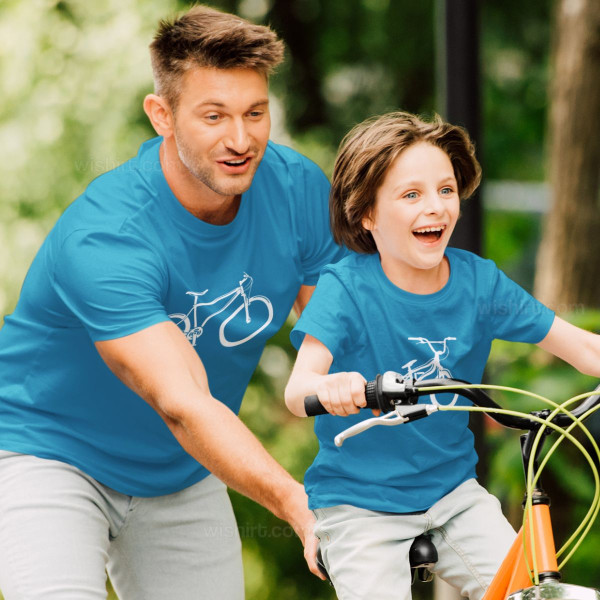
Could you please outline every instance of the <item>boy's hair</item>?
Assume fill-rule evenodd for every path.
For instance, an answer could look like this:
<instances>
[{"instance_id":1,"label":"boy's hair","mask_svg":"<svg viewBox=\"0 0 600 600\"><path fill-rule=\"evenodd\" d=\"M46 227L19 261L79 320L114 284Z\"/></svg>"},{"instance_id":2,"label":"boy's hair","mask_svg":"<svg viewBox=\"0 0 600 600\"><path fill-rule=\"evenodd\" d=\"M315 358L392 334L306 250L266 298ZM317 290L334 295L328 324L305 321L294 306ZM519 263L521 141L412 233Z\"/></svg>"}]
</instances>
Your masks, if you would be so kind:
<instances>
[{"instance_id":1,"label":"boy's hair","mask_svg":"<svg viewBox=\"0 0 600 600\"><path fill-rule=\"evenodd\" d=\"M330 219L333 236L336 242L360 253L375 253L377 249L371 233L363 227L362 222L375 205L377 191L382 184L390 166L403 150L418 142L427 142L443 150L450 159L457 182L459 196L462 200L471 196L480 183L481 169L475 155L474 146L464 128L445 123L437 114L430 123L410 113L394 112L368 119L354 127L342 140L334 166L330 199Z\"/></svg>"},{"instance_id":2,"label":"boy's hair","mask_svg":"<svg viewBox=\"0 0 600 600\"><path fill-rule=\"evenodd\" d=\"M221 69L240 68L254 69L267 76L283 61L284 47L283 43L269 27L253 24L239 17L204 6L198 5L173 20L162 20L150 48L151 60L155 85L155 93L165 98L174 110L176 109L183 75L190 69L196 67L204 67Z\"/></svg>"}]
</instances>

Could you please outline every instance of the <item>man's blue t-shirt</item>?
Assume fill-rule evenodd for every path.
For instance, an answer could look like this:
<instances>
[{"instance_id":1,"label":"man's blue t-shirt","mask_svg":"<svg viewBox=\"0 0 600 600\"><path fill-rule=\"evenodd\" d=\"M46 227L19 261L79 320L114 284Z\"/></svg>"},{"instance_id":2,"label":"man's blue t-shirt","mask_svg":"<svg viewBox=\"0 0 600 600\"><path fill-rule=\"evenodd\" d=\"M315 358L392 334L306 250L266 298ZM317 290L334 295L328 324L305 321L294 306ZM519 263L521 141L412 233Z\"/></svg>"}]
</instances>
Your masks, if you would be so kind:
<instances>
[{"instance_id":1,"label":"man's blue t-shirt","mask_svg":"<svg viewBox=\"0 0 600 600\"><path fill-rule=\"evenodd\" d=\"M97 178L65 212L44 242L27 275L17 307L0 332L0 449L67 461L117 491L140 497L172 493L202 479L209 473L183 450L157 412L113 375L96 350L93 342L123 337L171 318L186 334L206 367L211 394L236 412L266 342L285 322L301 284L314 285L323 266L339 258L340 248L331 241L327 207L329 182L316 165L289 148L269 143L250 189L243 195L237 216L228 225L216 226L197 219L177 201L166 181L159 163L160 137L143 144L136 158Z\"/></svg>"},{"instance_id":2,"label":"man's blue t-shirt","mask_svg":"<svg viewBox=\"0 0 600 600\"><path fill-rule=\"evenodd\" d=\"M352 255L324 269L314 293L291 335L293 344L299 347L306 332L328 347L333 357L330 372L357 371L370 381L379 373L390 370L418 380L438 377L461 379L475 383L480 382L493 339L536 343L546 337L555 315L501 272L492 262L465 251L448 248L446 254L450 264L450 278L442 289L432 295L416 295L398 288L383 273L378 254ZM316 417L315 429L320 445L317 457L304 478L311 509L346 504L377 511L404 513L425 510L464 481L475 476L476 455L466 412L435 413L426 419L395 427L374 427L336 447L333 440L339 432L362 420L372 417L370 410L346 417L324 415ZM441 404L453 402L468 404L468 400L444 393L433 398Z\"/></svg>"}]
</instances>

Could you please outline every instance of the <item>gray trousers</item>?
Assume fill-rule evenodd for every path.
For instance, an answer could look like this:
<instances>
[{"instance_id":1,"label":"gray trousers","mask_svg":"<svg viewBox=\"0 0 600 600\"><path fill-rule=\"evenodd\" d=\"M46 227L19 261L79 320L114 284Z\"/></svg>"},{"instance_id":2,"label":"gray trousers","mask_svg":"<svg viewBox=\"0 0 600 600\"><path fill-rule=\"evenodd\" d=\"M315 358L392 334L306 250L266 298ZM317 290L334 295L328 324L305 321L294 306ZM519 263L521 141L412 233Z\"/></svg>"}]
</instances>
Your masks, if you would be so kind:
<instances>
[{"instance_id":1,"label":"gray trousers","mask_svg":"<svg viewBox=\"0 0 600 600\"><path fill-rule=\"evenodd\" d=\"M426 532L430 533L438 552L439 559L433 571L471 600L480 600L515 538L515 532L502 513L499 501L472 479L463 483L424 513L408 515L371 511L347 505L316 509L317 522L315 532L319 539L325 565L332 580L339 600L405 600L411 598L411 579L408 555L414 537Z\"/></svg>"},{"instance_id":2,"label":"gray trousers","mask_svg":"<svg viewBox=\"0 0 600 600\"><path fill-rule=\"evenodd\" d=\"M243 600L244 592L240 537L225 485L213 476L177 493L153 498L136 498L119 493L99 483L74 467L64 463L0 450L0 589L7 600L106 600L106 569L120 600Z\"/></svg>"}]
</instances>

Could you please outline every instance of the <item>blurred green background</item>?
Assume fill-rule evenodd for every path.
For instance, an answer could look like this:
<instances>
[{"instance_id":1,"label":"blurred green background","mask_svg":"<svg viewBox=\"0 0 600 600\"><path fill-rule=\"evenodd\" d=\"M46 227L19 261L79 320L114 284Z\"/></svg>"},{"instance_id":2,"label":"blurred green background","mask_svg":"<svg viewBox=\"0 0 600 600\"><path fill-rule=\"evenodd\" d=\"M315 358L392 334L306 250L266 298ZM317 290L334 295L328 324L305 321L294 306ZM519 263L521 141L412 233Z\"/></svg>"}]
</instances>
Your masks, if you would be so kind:
<instances>
[{"instance_id":1,"label":"blurred green background","mask_svg":"<svg viewBox=\"0 0 600 600\"><path fill-rule=\"evenodd\" d=\"M172 0L2 0L0 7L0 79L3 92L0 111L0 315L12 312L26 270L44 237L63 210L93 178L127 160L153 132L141 108L144 95L153 90L147 48L159 20L192 3ZM260 22L270 22L288 43L287 60L272 80L273 138L305 152L329 174L340 138L352 125L368 116L396 108L431 115L436 109L434 0L216 0L208 3ZM481 23L483 137L478 152L484 168L484 253L524 287L531 290L542 215L547 194L544 184L552 0L482 2ZM291 600L299 598L334 598L332 591L304 568L301 545L288 527L251 501L232 493L244 548L248 600ZM244 402L241 416L268 449L299 480L317 450L310 422L293 417L283 407L283 389L294 358L288 339L290 323L268 344ZM487 375L489 382L526 388L560 400L594 386L595 382L524 345L495 344ZM592 479L583 459L566 447L551 465L545 483L555 494L558 545L575 527L593 497ZM517 524L523 487L516 434L487 426L488 461L480 467L491 491L500 497L510 518ZM597 526L564 571L565 579L582 584L598 584L596 550L600 544ZM504 201L507 183L540 200L527 210ZM600 314L582 309L567 318L590 329L600 329ZM430 597L431 586L416 587L415 597ZM510 398L510 406L518 408L523 401Z\"/></svg>"}]
</instances>

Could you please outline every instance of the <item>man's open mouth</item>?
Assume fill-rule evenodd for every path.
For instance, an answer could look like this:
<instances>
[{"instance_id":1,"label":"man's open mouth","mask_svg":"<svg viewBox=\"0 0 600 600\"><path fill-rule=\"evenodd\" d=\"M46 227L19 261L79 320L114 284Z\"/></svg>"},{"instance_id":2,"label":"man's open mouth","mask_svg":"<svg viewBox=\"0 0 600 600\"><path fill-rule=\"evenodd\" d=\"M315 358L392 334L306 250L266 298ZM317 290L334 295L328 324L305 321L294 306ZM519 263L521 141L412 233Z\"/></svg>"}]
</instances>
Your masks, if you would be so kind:
<instances>
[{"instance_id":1,"label":"man's open mouth","mask_svg":"<svg viewBox=\"0 0 600 600\"><path fill-rule=\"evenodd\" d=\"M434 242L440 239L447 225L439 225L441 226L424 227L416 229L412 232L415 237L421 241L428 243Z\"/></svg>"},{"instance_id":2,"label":"man's open mouth","mask_svg":"<svg viewBox=\"0 0 600 600\"><path fill-rule=\"evenodd\" d=\"M244 165L250 161L252 157L246 157L244 158L234 159L222 161L225 165L232 167L239 167Z\"/></svg>"}]
</instances>

